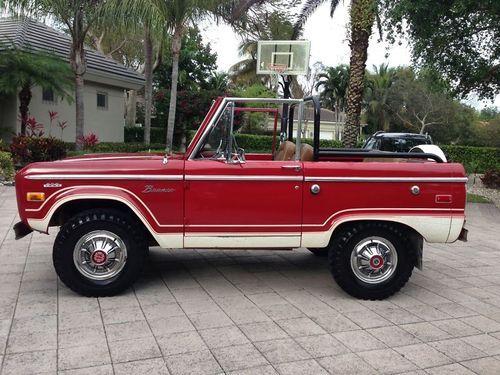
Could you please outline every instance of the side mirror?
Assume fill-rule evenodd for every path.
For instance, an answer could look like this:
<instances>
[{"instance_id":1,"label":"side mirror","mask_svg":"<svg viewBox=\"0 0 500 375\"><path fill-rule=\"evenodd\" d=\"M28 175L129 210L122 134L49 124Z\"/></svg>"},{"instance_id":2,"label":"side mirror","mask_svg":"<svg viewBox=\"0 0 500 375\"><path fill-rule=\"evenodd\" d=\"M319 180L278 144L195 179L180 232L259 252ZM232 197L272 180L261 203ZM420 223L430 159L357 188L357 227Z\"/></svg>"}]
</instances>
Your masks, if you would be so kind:
<instances>
[{"instance_id":1,"label":"side mirror","mask_svg":"<svg viewBox=\"0 0 500 375\"><path fill-rule=\"evenodd\" d=\"M227 162L227 163L232 164L242 164L246 163L245 154L245 152L243 148L238 147L236 151L236 153L232 153L231 156Z\"/></svg>"},{"instance_id":2,"label":"side mirror","mask_svg":"<svg viewBox=\"0 0 500 375\"><path fill-rule=\"evenodd\" d=\"M245 155L245 150L243 148L239 147L237 149L237 155L241 163L242 162L246 162Z\"/></svg>"}]
</instances>

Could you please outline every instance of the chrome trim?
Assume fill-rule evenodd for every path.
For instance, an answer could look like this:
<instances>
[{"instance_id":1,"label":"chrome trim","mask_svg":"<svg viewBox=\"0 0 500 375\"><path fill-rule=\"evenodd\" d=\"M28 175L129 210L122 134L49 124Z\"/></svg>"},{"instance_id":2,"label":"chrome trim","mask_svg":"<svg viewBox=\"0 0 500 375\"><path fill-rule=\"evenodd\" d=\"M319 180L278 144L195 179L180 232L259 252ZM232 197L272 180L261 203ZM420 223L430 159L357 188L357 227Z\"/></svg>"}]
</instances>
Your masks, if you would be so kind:
<instances>
[{"instance_id":1,"label":"chrome trim","mask_svg":"<svg viewBox=\"0 0 500 375\"><path fill-rule=\"evenodd\" d=\"M54 174L41 174L37 175L29 175L24 178L34 180L103 180L159 180L178 181L183 180L183 175L144 175L122 174Z\"/></svg>"},{"instance_id":2,"label":"chrome trim","mask_svg":"<svg viewBox=\"0 0 500 375\"><path fill-rule=\"evenodd\" d=\"M448 183L460 182L464 183L469 179L466 177L305 177L305 182L373 182L425 182Z\"/></svg>"},{"instance_id":3,"label":"chrome trim","mask_svg":"<svg viewBox=\"0 0 500 375\"><path fill-rule=\"evenodd\" d=\"M231 176L225 175L186 175L185 178L186 181L245 181L302 181L304 177L300 176L285 176L269 175L271 176L253 175L244 176L238 175Z\"/></svg>"},{"instance_id":4,"label":"chrome trim","mask_svg":"<svg viewBox=\"0 0 500 375\"><path fill-rule=\"evenodd\" d=\"M158 155L154 153L150 153L146 151L143 151L148 154L147 155L131 156L130 155L126 156L115 156L109 155L111 156L91 157L84 157L86 156L93 155L91 154L85 154L81 156L83 157L77 157L60 160L60 162L65 162L63 163L71 162L92 161L99 160L103 160L126 159L150 159Z\"/></svg>"}]
</instances>

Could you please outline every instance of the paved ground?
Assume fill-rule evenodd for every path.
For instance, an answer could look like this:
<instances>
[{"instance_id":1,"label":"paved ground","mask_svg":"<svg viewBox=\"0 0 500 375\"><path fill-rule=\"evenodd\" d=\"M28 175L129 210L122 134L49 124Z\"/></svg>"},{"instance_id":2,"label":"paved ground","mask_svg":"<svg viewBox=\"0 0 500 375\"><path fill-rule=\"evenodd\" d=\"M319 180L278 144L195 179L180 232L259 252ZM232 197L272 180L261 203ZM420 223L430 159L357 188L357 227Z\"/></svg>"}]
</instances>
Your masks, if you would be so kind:
<instances>
[{"instance_id":1,"label":"paved ground","mask_svg":"<svg viewBox=\"0 0 500 375\"><path fill-rule=\"evenodd\" d=\"M256 374L363 374L392 373L430 374L500 374L500 299L499 246L500 212L492 205L472 205L469 210L470 243L425 246L425 272L417 271L402 292L384 302L362 302L345 295L332 280L323 259L318 259L304 249L291 252L249 251L179 251L152 250L153 263L132 290L118 297L94 299L77 296L57 281L51 262L51 249L54 236L34 235L15 242L10 227L17 218L13 188L0 187L0 361L2 374L60 373L65 374L200 374L223 373Z\"/></svg>"}]
</instances>

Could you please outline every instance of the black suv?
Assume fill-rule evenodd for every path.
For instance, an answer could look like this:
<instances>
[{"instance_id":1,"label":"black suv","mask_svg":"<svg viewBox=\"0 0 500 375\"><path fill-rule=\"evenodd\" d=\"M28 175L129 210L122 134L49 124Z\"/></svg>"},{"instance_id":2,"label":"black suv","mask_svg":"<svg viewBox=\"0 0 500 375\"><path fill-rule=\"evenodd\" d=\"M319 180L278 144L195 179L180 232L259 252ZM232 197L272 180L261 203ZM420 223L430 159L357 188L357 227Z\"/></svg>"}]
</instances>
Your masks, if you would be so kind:
<instances>
[{"instance_id":1,"label":"black suv","mask_svg":"<svg viewBox=\"0 0 500 375\"><path fill-rule=\"evenodd\" d=\"M413 147L424 144L432 144L432 138L427 134L403 133L392 133L380 131L375 133L367 139L362 148L368 150L376 150L392 152L409 152Z\"/></svg>"}]
</instances>

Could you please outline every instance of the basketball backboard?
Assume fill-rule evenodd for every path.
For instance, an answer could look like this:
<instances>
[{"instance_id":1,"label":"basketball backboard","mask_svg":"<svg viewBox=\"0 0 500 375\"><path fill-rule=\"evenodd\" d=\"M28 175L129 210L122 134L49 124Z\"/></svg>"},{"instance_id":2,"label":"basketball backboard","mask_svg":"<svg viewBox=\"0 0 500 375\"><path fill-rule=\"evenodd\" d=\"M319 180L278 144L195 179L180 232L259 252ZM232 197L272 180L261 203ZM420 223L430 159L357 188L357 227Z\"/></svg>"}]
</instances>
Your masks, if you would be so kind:
<instances>
[{"instance_id":1,"label":"basketball backboard","mask_svg":"<svg viewBox=\"0 0 500 375\"><path fill-rule=\"evenodd\" d=\"M273 40L271 41L259 41L257 51L257 74L265 74L306 75L309 68L310 41L298 40L293 40L279 41Z\"/></svg>"}]
</instances>

